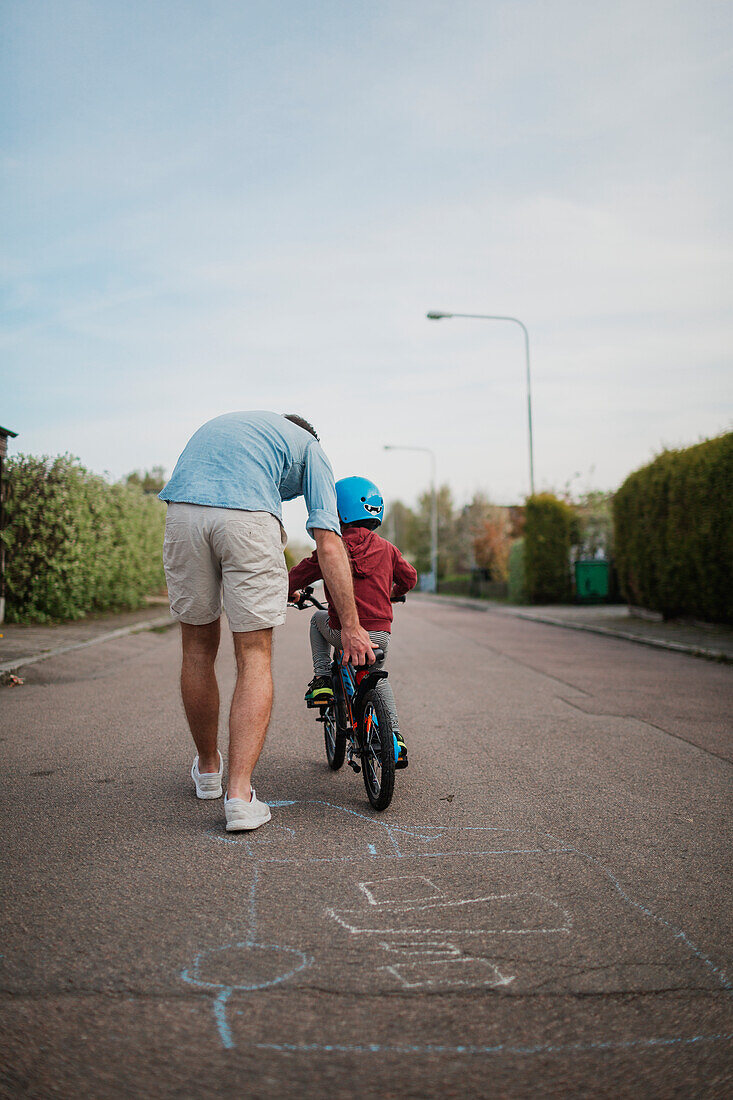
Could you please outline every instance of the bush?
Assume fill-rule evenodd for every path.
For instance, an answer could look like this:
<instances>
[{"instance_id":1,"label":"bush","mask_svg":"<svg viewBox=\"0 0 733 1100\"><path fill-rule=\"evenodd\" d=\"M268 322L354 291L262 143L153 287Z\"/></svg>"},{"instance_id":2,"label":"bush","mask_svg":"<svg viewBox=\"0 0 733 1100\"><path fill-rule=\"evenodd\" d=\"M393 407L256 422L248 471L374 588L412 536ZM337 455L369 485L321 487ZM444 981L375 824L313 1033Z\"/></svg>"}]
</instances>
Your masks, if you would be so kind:
<instances>
[{"instance_id":1,"label":"bush","mask_svg":"<svg viewBox=\"0 0 733 1100\"><path fill-rule=\"evenodd\" d=\"M6 581L7 621L44 621L82 618L86 613L142 607L146 595L163 586L162 545L166 509L160 501L133 485L111 484L90 473L69 456L38 458L20 455L7 462L6 527L1 536L7 549Z\"/></svg>"},{"instance_id":2,"label":"bush","mask_svg":"<svg viewBox=\"0 0 733 1100\"><path fill-rule=\"evenodd\" d=\"M463 574L451 574L440 577L439 590L441 594L467 597L471 595L472 577L469 573Z\"/></svg>"},{"instance_id":3,"label":"bush","mask_svg":"<svg viewBox=\"0 0 733 1100\"><path fill-rule=\"evenodd\" d=\"M526 505L526 521L524 537L524 568L527 600L534 603L564 602L571 598L571 581L569 561L571 546L578 536L578 522L572 507L548 492L528 498Z\"/></svg>"},{"instance_id":4,"label":"bush","mask_svg":"<svg viewBox=\"0 0 733 1100\"><path fill-rule=\"evenodd\" d=\"M683 615L714 621L733 622L733 433L729 433L683 450L666 451L648 465L630 475L616 493L613 504L617 568L622 591L628 603L660 612L667 618Z\"/></svg>"},{"instance_id":5,"label":"bush","mask_svg":"<svg viewBox=\"0 0 733 1100\"><path fill-rule=\"evenodd\" d=\"M525 569L524 560L524 539L520 538L514 542L509 553L508 566L508 598L511 603L526 603Z\"/></svg>"}]
</instances>

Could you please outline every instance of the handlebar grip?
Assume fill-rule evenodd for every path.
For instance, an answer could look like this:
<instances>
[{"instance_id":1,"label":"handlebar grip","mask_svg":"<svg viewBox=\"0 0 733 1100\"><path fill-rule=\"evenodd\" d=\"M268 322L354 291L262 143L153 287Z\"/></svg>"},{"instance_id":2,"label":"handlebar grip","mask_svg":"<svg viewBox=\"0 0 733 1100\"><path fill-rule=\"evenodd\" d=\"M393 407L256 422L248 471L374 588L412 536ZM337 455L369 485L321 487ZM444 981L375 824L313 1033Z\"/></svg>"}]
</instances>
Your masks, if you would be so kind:
<instances>
[{"instance_id":1,"label":"handlebar grip","mask_svg":"<svg viewBox=\"0 0 733 1100\"><path fill-rule=\"evenodd\" d=\"M391 597L390 602L393 603L405 603L406 599L405 594L397 597Z\"/></svg>"},{"instance_id":2,"label":"handlebar grip","mask_svg":"<svg viewBox=\"0 0 733 1100\"><path fill-rule=\"evenodd\" d=\"M300 610L304 610L307 606L312 605L321 610L326 610L326 607L312 595L314 589L310 586L305 586L300 591L300 599L296 602L289 600L290 605Z\"/></svg>"}]
</instances>

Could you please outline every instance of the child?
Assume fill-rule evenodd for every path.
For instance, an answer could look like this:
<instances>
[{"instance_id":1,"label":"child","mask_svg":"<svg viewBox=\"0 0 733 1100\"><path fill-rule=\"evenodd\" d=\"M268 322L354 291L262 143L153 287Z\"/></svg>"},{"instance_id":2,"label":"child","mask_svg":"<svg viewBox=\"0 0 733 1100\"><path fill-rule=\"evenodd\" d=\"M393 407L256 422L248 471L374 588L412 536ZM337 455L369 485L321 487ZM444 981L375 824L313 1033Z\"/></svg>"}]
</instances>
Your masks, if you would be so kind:
<instances>
[{"instance_id":1,"label":"child","mask_svg":"<svg viewBox=\"0 0 733 1100\"><path fill-rule=\"evenodd\" d=\"M362 477L348 477L336 482L337 506L343 540L351 562L355 600L361 626L367 630L373 643L387 653L393 616L390 598L401 596L414 587L417 581L417 572L402 556L397 548L374 532L383 520L383 497L374 483ZM327 587L325 593L329 611L315 611L311 619L310 638L315 675L305 694L305 700L326 703L333 695L330 678L331 646L340 649L340 622ZM322 578L316 552L289 571L289 599L297 601L300 588ZM408 767L407 749L399 733L395 701L388 679L379 683L388 709L399 748L398 768Z\"/></svg>"}]
</instances>

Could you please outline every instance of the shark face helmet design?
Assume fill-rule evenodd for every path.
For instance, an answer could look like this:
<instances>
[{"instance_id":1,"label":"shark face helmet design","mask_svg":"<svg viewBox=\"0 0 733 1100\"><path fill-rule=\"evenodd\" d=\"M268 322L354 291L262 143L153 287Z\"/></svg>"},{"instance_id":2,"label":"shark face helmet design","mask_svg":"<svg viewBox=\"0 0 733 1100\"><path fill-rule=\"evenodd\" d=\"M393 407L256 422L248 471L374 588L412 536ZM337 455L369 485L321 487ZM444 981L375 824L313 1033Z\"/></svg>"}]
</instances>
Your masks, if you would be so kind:
<instances>
[{"instance_id":1,"label":"shark face helmet design","mask_svg":"<svg viewBox=\"0 0 733 1100\"><path fill-rule=\"evenodd\" d=\"M380 525L383 519L384 503L382 495L376 484L367 479L357 476L353 476L336 481L337 507L339 519L345 524L370 520Z\"/></svg>"}]
</instances>

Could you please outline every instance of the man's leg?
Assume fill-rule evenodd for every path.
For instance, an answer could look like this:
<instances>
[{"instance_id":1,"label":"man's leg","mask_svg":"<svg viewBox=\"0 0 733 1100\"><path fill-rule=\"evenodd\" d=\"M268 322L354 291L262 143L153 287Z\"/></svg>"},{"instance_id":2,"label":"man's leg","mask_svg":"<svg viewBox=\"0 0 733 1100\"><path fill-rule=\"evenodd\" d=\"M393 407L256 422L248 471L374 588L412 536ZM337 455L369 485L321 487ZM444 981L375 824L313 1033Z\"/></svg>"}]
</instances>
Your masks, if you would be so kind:
<instances>
[{"instance_id":1,"label":"man's leg","mask_svg":"<svg viewBox=\"0 0 733 1100\"><path fill-rule=\"evenodd\" d=\"M220 639L220 621L218 617L214 622L199 626L181 623L182 651L181 686L184 707L189 726L198 751L199 761L200 774L219 772L219 761L217 749L219 706L219 691L214 666Z\"/></svg>"},{"instance_id":2,"label":"man's leg","mask_svg":"<svg viewBox=\"0 0 733 1100\"><path fill-rule=\"evenodd\" d=\"M273 687L271 669L272 629L233 633L237 672L237 679L230 711L229 731L230 735L229 750L228 797L249 800L251 795L251 776L265 741L273 701Z\"/></svg>"}]
</instances>

